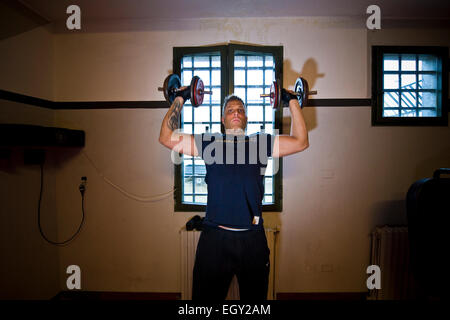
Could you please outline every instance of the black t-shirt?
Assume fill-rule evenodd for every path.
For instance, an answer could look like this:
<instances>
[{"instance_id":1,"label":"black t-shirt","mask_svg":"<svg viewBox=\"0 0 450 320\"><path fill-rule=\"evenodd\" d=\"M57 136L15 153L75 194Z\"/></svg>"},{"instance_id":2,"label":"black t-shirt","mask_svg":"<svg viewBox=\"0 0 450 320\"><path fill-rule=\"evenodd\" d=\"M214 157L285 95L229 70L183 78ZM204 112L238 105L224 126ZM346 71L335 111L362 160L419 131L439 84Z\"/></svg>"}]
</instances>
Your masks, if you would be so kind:
<instances>
[{"instance_id":1,"label":"black t-shirt","mask_svg":"<svg viewBox=\"0 0 450 320\"><path fill-rule=\"evenodd\" d=\"M272 154L274 135L260 133L248 136L240 135L228 135L218 133L214 134L208 134L194 135L199 155L205 161L206 169L205 183L207 183L208 193L206 215L203 223L212 226L222 225L228 227L235 228L258 229L263 228L262 209L262 203L264 192L263 181L268 159ZM258 224L251 224L256 220Z\"/></svg>"}]
</instances>

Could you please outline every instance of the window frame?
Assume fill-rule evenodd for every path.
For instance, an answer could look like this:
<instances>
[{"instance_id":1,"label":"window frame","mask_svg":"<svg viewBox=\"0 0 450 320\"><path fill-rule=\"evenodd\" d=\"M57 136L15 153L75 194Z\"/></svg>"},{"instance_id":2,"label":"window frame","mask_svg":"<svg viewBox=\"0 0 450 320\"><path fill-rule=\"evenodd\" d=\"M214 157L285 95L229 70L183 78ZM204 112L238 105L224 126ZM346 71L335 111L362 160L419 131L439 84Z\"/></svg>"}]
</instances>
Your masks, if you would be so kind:
<instances>
[{"instance_id":1,"label":"window frame","mask_svg":"<svg viewBox=\"0 0 450 320\"><path fill-rule=\"evenodd\" d=\"M225 97L234 92L234 55L236 51L243 51L256 54L269 53L273 55L275 66L275 79L279 79L281 88L283 85L283 46L265 46L234 44L231 43L226 45L191 47L173 47L173 73L181 75L181 62L184 55L198 54L202 54L214 52L220 52L221 58L221 106ZM206 204L190 204L182 203L182 164L174 164L174 184L175 188L174 195L174 212L204 212L206 209ZM273 180L274 196L274 204L266 204L262 206L263 212L282 212L282 157L279 160L279 170L274 176ZM275 117L274 128L279 130L282 135L282 121L283 111L280 107L275 113ZM224 132L223 124L220 129Z\"/></svg>"},{"instance_id":2,"label":"window frame","mask_svg":"<svg viewBox=\"0 0 450 320\"><path fill-rule=\"evenodd\" d=\"M430 46L372 46L372 126L448 126L448 52L448 47ZM440 100L441 116L435 117L383 117L383 54L432 54L437 56L441 63L440 75L437 80L438 86L438 100Z\"/></svg>"}]
</instances>

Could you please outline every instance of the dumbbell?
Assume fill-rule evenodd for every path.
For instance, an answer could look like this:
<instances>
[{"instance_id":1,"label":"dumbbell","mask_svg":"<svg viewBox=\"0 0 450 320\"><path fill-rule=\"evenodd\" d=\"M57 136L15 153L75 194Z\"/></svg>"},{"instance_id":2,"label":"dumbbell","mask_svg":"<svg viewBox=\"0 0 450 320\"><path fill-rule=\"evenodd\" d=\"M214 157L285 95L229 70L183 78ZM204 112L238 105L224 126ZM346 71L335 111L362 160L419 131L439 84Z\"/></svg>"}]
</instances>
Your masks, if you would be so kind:
<instances>
[{"instance_id":1,"label":"dumbbell","mask_svg":"<svg viewBox=\"0 0 450 320\"><path fill-rule=\"evenodd\" d=\"M309 91L308 83L304 78L299 77L296 81L294 88L295 95L296 95L299 102L300 107L303 108L307 104L308 96L317 94L317 91ZM270 97L270 103L273 108L276 109L281 106L281 90L279 82L276 80L271 84L270 94L261 94L260 97Z\"/></svg>"},{"instance_id":2,"label":"dumbbell","mask_svg":"<svg viewBox=\"0 0 450 320\"><path fill-rule=\"evenodd\" d=\"M165 99L171 105L175 99L176 93L184 89L181 88L181 80L179 76L175 74L171 74L164 79L163 87L158 87L158 91L163 91ZM200 106L203 102L204 94L212 94L212 91L205 91L203 81L198 76L194 76L191 81L190 86L190 98L192 106L196 107Z\"/></svg>"}]
</instances>

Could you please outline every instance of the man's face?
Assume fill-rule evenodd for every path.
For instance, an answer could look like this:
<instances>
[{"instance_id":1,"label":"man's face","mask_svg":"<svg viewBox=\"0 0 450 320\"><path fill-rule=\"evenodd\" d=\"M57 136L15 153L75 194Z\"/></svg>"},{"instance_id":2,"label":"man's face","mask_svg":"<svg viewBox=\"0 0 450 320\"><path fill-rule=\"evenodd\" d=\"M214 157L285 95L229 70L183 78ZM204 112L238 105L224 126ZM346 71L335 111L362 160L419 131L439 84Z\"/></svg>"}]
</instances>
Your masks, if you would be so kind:
<instances>
[{"instance_id":1,"label":"man's face","mask_svg":"<svg viewBox=\"0 0 450 320\"><path fill-rule=\"evenodd\" d=\"M234 100L227 103L224 113L222 117L222 122L226 130L227 129L240 129L245 130L247 123L247 117L245 114L245 109L241 102L237 100Z\"/></svg>"}]
</instances>

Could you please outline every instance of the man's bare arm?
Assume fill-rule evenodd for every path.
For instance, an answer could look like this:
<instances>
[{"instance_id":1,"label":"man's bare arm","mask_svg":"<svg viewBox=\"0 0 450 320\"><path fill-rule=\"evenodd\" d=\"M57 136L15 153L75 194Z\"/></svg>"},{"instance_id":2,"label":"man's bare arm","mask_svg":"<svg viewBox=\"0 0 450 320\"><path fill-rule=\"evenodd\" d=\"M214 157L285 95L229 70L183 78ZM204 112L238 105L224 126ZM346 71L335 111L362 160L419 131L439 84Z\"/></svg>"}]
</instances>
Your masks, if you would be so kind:
<instances>
[{"instance_id":1,"label":"man's bare arm","mask_svg":"<svg viewBox=\"0 0 450 320\"><path fill-rule=\"evenodd\" d=\"M289 105L291 116L291 135L279 135L275 136L272 156L277 158L296 153L304 150L309 147L308 131L307 130L305 121L299 104L296 99L289 100Z\"/></svg>"},{"instance_id":2,"label":"man's bare arm","mask_svg":"<svg viewBox=\"0 0 450 320\"><path fill-rule=\"evenodd\" d=\"M194 136L191 134L185 134L179 132L181 112L184 102L183 97L176 97L164 118L161 127L159 142L163 145L170 149L187 155L195 156L199 155L195 144Z\"/></svg>"}]
</instances>

